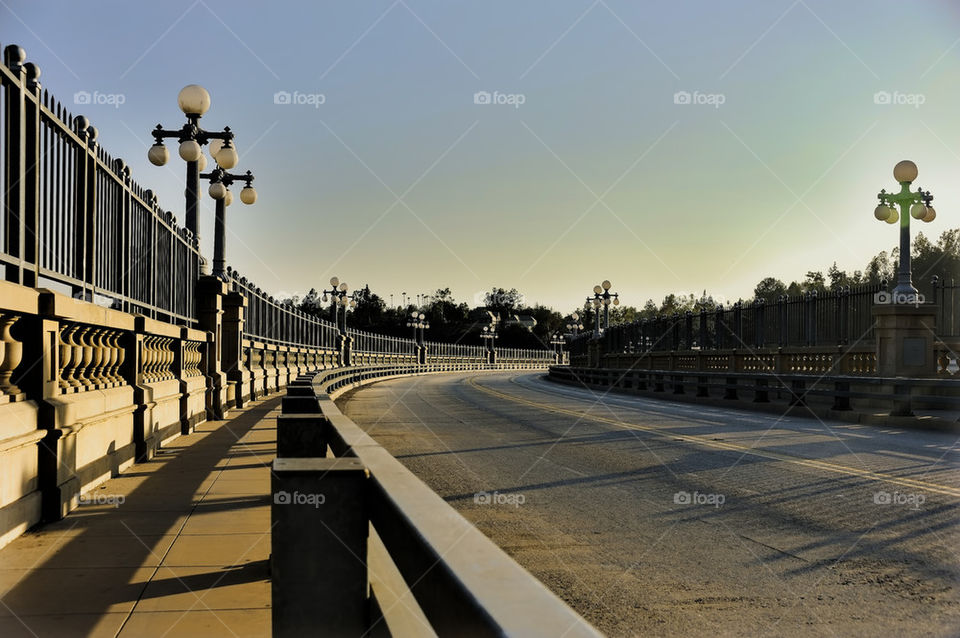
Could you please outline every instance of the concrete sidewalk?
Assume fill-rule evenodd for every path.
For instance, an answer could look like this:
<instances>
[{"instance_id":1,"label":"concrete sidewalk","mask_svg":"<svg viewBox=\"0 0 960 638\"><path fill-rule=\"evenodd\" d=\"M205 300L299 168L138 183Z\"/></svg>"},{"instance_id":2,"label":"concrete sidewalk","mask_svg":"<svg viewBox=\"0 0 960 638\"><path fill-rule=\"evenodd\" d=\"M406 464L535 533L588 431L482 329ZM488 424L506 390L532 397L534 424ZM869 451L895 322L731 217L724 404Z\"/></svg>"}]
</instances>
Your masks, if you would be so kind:
<instances>
[{"instance_id":1,"label":"concrete sidewalk","mask_svg":"<svg viewBox=\"0 0 960 638\"><path fill-rule=\"evenodd\" d=\"M268 636L270 632L270 588L268 565L270 542L270 466L276 450L276 420L280 405L280 394L235 412L230 420L202 423L193 434L173 440L154 460L136 465L85 496L87 502L63 520L27 533L0 551L0 636L38 638L71 636L146 637Z\"/></svg>"}]
</instances>

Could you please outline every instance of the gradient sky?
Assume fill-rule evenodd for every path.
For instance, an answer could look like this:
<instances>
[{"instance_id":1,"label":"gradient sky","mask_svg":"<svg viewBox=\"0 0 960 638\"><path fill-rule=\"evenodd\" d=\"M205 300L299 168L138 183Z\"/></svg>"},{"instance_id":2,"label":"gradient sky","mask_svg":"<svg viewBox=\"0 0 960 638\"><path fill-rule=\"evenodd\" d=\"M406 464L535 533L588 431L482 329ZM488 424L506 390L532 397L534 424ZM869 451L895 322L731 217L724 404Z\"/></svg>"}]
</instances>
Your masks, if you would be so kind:
<instances>
[{"instance_id":1,"label":"gradient sky","mask_svg":"<svg viewBox=\"0 0 960 638\"><path fill-rule=\"evenodd\" d=\"M959 224L960 182L960 8L955 1L811 0L637 2L620 0L467 1L383 0L328 2L145 2L0 0L0 43L19 43L42 69L41 81L71 109L91 118L107 151L128 161L137 182L158 192L161 204L182 219L183 166L173 145L168 167L152 167L145 157L154 125L181 126L176 94L186 83L202 83L212 95L212 107L201 123L210 130L229 125L235 131L241 160L235 171L254 170L260 199L252 208L236 202L229 210L228 262L274 295L300 293L336 275L354 286L366 283L387 299L450 286L456 298L470 302L492 286L517 287L533 301L569 311L601 280L609 277L625 303L635 305L671 292L708 292L730 300L748 295L763 275L799 280L808 269L861 268L873 254L896 245L896 229L872 218L878 190L895 188L890 169L906 157L919 164L918 184L933 192L939 218L922 229L932 236ZM72 104L77 90L125 96L122 106ZM523 95L522 106L473 103L477 91ZM325 96L323 105L274 104L277 91ZM200 232L207 256L212 254L212 205L205 196ZM722 96L723 104L675 104L677 91ZM875 103L881 91L922 105Z\"/></svg>"}]
</instances>

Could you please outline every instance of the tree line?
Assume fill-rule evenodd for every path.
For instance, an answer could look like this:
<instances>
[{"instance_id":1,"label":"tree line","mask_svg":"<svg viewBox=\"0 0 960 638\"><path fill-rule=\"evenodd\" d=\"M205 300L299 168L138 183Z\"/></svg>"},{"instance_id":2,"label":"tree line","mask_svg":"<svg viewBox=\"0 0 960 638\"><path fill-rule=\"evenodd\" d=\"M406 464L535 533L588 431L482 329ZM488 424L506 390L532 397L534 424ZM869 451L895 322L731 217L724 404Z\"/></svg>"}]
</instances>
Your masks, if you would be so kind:
<instances>
[{"instance_id":1,"label":"tree line","mask_svg":"<svg viewBox=\"0 0 960 638\"><path fill-rule=\"evenodd\" d=\"M571 314L577 312L585 330L593 330L594 312L575 307L565 314L540 304L527 305L523 295L515 288L494 287L484 295L483 304L475 307L455 300L449 288L438 289L419 307L412 303L392 307L366 285L352 294L357 306L348 315L348 325L353 328L400 337L411 338L414 330L406 325L412 312L422 313L430 326L425 335L428 341L480 345L483 326L489 325L492 317L499 317L498 346L522 348L549 348L550 337L557 332L566 333ZM758 299L774 304L781 296L795 296L813 292L834 292L848 287L895 282L899 259L898 248L882 251L870 259L863 269L847 273L834 263L825 271L808 271L802 280L787 283L775 277L764 277L755 285L752 298L739 300L748 304ZM932 299L932 281L935 276L946 282L960 282L960 227L943 232L935 243L919 232L913 239L911 255L914 284L927 299ZM705 289L700 296L667 294L659 304L650 298L640 307L628 305L610 306L611 324L689 311L715 310L719 304ZM282 302L306 313L329 321L334 321L334 303L322 301L323 293L312 288L305 296L286 299ZM517 323L513 317L534 318L536 325Z\"/></svg>"}]
</instances>

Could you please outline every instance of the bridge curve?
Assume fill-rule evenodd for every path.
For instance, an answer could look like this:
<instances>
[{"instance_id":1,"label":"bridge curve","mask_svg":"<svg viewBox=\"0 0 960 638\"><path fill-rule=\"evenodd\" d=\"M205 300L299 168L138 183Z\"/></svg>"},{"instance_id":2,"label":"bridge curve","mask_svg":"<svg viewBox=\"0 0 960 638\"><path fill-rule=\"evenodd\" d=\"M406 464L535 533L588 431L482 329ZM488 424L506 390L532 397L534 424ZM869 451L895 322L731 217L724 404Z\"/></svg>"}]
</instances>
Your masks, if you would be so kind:
<instances>
[{"instance_id":1,"label":"bridge curve","mask_svg":"<svg viewBox=\"0 0 960 638\"><path fill-rule=\"evenodd\" d=\"M949 632L957 621L957 568L953 551L960 519L960 480L950 450L955 434L886 428L631 397L555 384L536 372L504 372L478 376L468 373L387 381L348 394L340 400L342 411L474 524L596 626L611 635L708 635L780 633L811 636L826 630L857 636L878 625L893 628L894 633ZM870 614L856 613L870 599Z\"/></svg>"}]
</instances>

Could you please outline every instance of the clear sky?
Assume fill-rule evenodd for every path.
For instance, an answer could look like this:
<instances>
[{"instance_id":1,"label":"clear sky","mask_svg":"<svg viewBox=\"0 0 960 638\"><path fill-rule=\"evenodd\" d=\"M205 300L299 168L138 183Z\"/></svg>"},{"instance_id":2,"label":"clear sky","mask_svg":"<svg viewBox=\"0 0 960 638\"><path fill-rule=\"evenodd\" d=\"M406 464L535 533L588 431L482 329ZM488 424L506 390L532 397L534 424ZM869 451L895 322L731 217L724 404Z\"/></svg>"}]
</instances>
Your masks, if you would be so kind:
<instances>
[{"instance_id":1,"label":"clear sky","mask_svg":"<svg viewBox=\"0 0 960 638\"><path fill-rule=\"evenodd\" d=\"M922 229L932 235L960 224L960 5L954 0L773 0L755 1L497 0L386 0L303 2L0 0L0 43L19 43L42 69L41 81L75 112L90 116L107 151L128 161L137 182L158 192L162 204L182 218L184 166L172 144L168 167L154 168L145 157L155 124L175 128L184 122L175 100L181 86L199 82L211 92L212 107L201 123L210 130L229 125L235 131L241 159L235 171L254 170L260 200L250 208L236 202L229 209L228 261L272 294L300 293L336 275L354 286L366 283L389 300L450 286L458 300L470 301L490 286L517 287L532 301L569 311L601 280L608 277L627 305L675 292L709 291L722 298L746 297L763 275L799 280L808 269L861 268L873 254L896 245L896 229L872 218L878 190L895 188L890 169L904 157L919 164L918 184L933 192L939 218ZM123 104L72 104L78 91L123 96ZM207 256L212 254L212 205L206 196L200 229ZM276 103L276 93L286 91L293 103Z\"/></svg>"}]
</instances>

